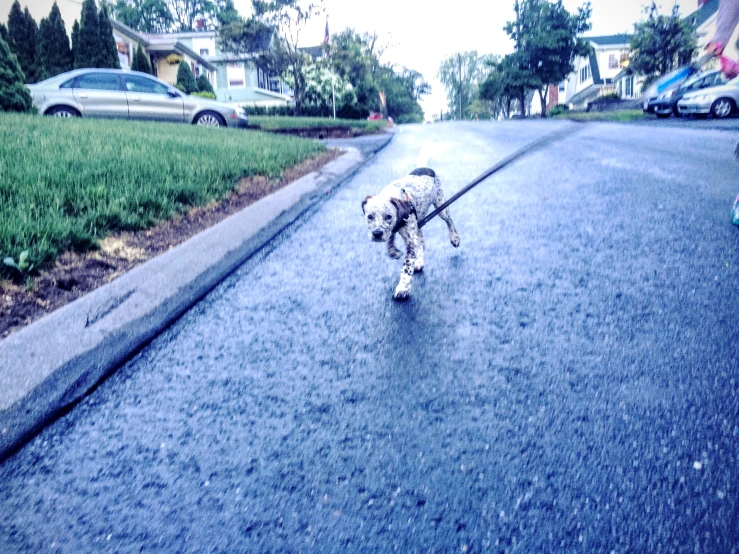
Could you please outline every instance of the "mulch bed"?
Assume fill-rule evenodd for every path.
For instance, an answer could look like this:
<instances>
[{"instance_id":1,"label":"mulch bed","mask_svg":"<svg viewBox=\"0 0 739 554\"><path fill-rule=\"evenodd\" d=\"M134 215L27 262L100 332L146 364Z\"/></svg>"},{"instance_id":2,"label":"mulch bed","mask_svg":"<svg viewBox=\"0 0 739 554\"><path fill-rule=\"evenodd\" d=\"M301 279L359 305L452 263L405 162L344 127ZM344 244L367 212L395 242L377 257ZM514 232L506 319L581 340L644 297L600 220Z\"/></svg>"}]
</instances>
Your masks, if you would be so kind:
<instances>
[{"instance_id":1,"label":"mulch bed","mask_svg":"<svg viewBox=\"0 0 739 554\"><path fill-rule=\"evenodd\" d=\"M340 150L328 150L318 156L286 170L278 180L261 177L244 178L238 185L236 191L224 199L205 206L192 209L187 213L145 231L119 233L102 240L100 249L84 253L66 252L59 256L53 266L44 268L33 276L33 281L0 281L0 339L118 277L136 266L184 241L297 179L312 172L341 155Z\"/></svg>"}]
</instances>

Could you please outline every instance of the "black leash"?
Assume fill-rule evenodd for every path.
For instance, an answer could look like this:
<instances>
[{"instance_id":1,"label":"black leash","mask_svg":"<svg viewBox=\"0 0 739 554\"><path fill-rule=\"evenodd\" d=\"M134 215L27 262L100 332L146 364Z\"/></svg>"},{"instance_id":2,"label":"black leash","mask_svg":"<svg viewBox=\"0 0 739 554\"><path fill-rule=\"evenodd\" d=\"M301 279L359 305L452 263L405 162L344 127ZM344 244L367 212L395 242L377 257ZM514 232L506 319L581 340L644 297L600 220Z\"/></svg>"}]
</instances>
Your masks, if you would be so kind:
<instances>
[{"instance_id":1,"label":"black leash","mask_svg":"<svg viewBox=\"0 0 739 554\"><path fill-rule=\"evenodd\" d=\"M450 205L477 185L505 167L514 161L526 155L539 148L565 138L577 132L585 126L580 123L573 123L563 129L560 129L541 138L533 142L499 162L479 176L418 223L418 228L422 227Z\"/></svg>"}]
</instances>

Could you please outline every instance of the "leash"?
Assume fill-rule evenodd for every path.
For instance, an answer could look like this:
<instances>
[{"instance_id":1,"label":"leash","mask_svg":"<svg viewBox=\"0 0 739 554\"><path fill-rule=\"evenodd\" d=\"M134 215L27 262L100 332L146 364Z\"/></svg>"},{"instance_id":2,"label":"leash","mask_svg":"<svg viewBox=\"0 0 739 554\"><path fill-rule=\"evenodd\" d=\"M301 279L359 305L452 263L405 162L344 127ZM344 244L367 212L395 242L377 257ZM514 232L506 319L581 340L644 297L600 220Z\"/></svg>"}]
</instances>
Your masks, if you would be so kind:
<instances>
[{"instance_id":1,"label":"leash","mask_svg":"<svg viewBox=\"0 0 739 554\"><path fill-rule=\"evenodd\" d=\"M418 229L422 228L426 223L435 217L454 202L473 188L491 176L516 160L525 156L537 149L568 137L576 133L585 126L581 123L573 123L563 129L560 129L541 138L531 143L499 162L479 176L469 184L458 192L418 223Z\"/></svg>"}]
</instances>

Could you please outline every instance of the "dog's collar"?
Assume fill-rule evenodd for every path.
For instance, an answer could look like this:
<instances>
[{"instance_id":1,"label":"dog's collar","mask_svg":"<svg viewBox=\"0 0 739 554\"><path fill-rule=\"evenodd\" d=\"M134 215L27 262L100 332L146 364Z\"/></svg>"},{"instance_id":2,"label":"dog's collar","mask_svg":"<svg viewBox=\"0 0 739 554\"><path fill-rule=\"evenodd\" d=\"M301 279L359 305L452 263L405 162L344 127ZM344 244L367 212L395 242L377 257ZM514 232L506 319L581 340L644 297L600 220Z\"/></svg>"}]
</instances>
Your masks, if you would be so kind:
<instances>
[{"instance_id":1,"label":"dog's collar","mask_svg":"<svg viewBox=\"0 0 739 554\"><path fill-rule=\"evenodd\" d=\"M418 216L415 207L410 197L403 187L400 191L404 198L409 204L411 208L411 212L408 217L411 215L415 215L418 220ZM407 218L399 220L396 224L392 232L395 233L407 223Z\"/></svg>"}]
</instances>

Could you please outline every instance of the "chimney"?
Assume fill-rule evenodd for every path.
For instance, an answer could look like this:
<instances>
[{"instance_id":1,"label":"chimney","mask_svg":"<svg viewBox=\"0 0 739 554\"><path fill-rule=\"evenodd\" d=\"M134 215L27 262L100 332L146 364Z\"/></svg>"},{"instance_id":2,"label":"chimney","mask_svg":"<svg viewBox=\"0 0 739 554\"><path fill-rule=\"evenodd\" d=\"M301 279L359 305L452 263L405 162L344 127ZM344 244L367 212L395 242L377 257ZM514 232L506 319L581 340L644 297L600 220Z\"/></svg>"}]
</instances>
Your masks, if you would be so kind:
<instances>
[{"instance_id":1,"label":"chimney","mask_svg":"<svg viewBox=\"0 0 739 554\"><path fill-rule=\"evenodd\" d=\"M202 18L198 18L196 21L196 28L198 31L202 31L204 28L204 21ZM702 1L704 0L699 0L699 4Z\"/></svg>"}]
</instances>

